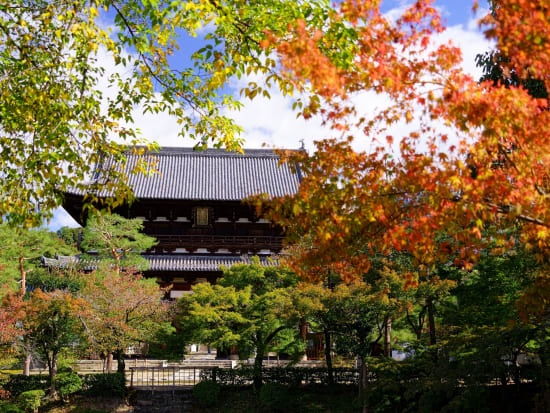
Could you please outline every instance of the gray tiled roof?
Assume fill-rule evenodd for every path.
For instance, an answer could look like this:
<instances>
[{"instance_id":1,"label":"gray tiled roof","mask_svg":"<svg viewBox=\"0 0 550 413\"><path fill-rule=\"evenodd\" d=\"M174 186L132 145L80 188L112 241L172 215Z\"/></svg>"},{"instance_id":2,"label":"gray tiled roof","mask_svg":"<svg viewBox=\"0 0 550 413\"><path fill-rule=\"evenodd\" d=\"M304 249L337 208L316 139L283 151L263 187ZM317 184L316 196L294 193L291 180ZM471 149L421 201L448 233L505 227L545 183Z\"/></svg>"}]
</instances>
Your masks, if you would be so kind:
<instances>
[{"instance_id":1,"label":"gray tiled roof","mask_svg":"<svg viewBox=\"0 0 550 413\"><path fill-rule=\"evenodd\" d=\"M156 152L152 152L141 156L152 157L158 161L156 169L159 173L147 174L129 174L129 183L137 199L171 199L204 200L239 201L251 195L265 193L272 197L296 193L301 178L300 172L294 173L288 164L279 165L279 158L272 150L256 149L245 149L243 154L214 149L208 149L204 151L196 151L191 148L177 148L165 147ZM139 156L129 154L127 158L126 170L132 170ZM108 196L108 192L102 191L98 196ZM68 192L81 195L82 191L70 191Z\"/></svg>"},{"instance_id":2,"label":"gray tiled roof","mask_svg":"<svg viewBox=\"0 0 550 413\"><path fill-rule=\"evenodd\" d=\"M150 262L149 271L221 271L220 266L229 267L236 264L250 264L252 261L250 256L224 256L208 255L210 256L189 254L183 255L141 255ZM89 258L85 261L76 256L56 256L56 258L50 258L42 257L42 265L47 267L60 268L66 268L74 266L81 266L88 270L95 269L97 263ZM273 266L278 265L278 259L275 257L270 257L260 256L260 265L265 266Z\"/></svg>"},{"instance_id":3,"label":"gray tiled roof","mask_svg":"<svg viewBox=\"0 0 550 413\"><path fill-rule=\"evenodd\" d=\"M220 266L229 267L236 264L250 264L252 261L250 256L210 256L188 255L144 255L144 257L150 261L150 271L220 271ZM275 259L269 259L265 257L260 259L261 266L273 266L279 262Z\"/></svg>"}]
</instances>

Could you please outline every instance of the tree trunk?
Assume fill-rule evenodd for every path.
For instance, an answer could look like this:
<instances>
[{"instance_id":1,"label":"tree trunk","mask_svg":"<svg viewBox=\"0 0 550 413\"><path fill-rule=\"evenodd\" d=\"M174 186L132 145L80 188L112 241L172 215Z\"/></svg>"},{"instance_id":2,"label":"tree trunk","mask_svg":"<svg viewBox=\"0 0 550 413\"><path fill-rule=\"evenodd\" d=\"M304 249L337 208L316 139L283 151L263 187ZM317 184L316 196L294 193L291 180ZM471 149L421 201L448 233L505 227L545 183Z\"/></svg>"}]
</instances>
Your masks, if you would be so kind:
<instances>
[{"instance_id":1,"label":"tree trunk","mask_svg":"<svg viewBox=\"0 0 550 413\"><path fill-rule=\"evenodd\" d=\"M120 373L124 374L125 372L125 363L124 354L123 350L120 350L120 349L116 351L117 361L117 372Z\"/></svg>"},{"instance_id":2,"label":"tree trunk","mask_svg":"<svg viewBox=\"0 0 550 413\"><path fill-rule=\"evenodd\" d=\"M260 390L262 383L262 368L264 352L264 348L258 346L256 350L256 354L254 362L253 373L253 382L255 390L258 391Z\"/></svg>"},{"instance_id":3,"label":"tree trunk","mask_svg":"<svg viewBox=\"0 0 550 413\"><path fill-rule=\"evenodd\" d=\"M391 358L392 354L391 349L391 335L392 321L391 317L389 317L385 320L384 333L385 333L384 340L384 355L389 358Z\"/></svg>"},{"instance_id":4,"label":"tree trunk","mask_svg":"<svg viewBox=\"0 0 550 413\"><path fill-rule=\"evenodd\" d=\"M368 384L368 373L367 364L364 357L359 357L358 360L360 364L359 369L359 399L362 405L362 413L368 413L367 402L367 397L366 392Z\"/></svg>"},{"instance_id":5,"label":"tree trunk","mask_svg":"<svg viewBox=\"0 0 550 413\"><path fill-rule=\"evenodd\" d=\"M21 296L24 297L24 296L26 292L26 272L24 269L24 257L20 255L19 260L19 266L21 278L20 291Z\"/></svg>"},{"instance_id":6,"label":"tree trunk","mask_svg":"<svg viewBox=\"0 0 550 413\"><path fill-rule=\"evenodd\" d=\"M307 354L307 323L305 318L301 318L299 323L300 335L301 338L304 344L304 351L303 360L307 360L308 359Z\"/></svg>"},{"instance_id":7,"label":"tree trunk","mask_svg":"<svg viewBox=\"0 0 550 413\"><path fill-rule=\"evenodd\" d=\"M107 373L112 373L113 363L113 355L110 351L107 355L106 370Z\"/></svg>"},{"instance_id":8,"label":"tree trunk","mask_svg":"<svg viewBox=\"0 0 550 413\"><path fill-rule=\"evenodd\" d=\"M324 331L325 343L325 355L327 367L328 381L329 386L333 386L334 382L333 373L332 361L331 356L331 339L330 332L327 330Z\"/></svg>"},{"instance_id":9,"label":"tree trunk","mask_svg":"<svg viewBox=\"0 0 550 413\"><path fill-rule=\"evenodd\" d=\"M54 399L58 398L57 397L57 391L55 385L55 379L57 372L57 355L56 353L52 353L48 360L48 364L50 383L50 397Z\"/></svg>"},{"instance_id":10,"label":"tree trunk","mask_svg":"<svg viewBox=\"0 0 550 413\"><path fill-rule=\"evenodd\" d=\"M23 375L28 376L30 375L30 367L32 359L32 357L30 354L26 354L24 364Z\"/></svg>"},{"instance_id":11,"label":"tree trunk","mask_svg":"<svg viewBox=\"0 0 550 413\"><path fill-rule=\"evenodd\" d=\"M435 320L435 316L434 314L435 310L433 301L431 297L426 300L428 309L428 319L429 327L430 341L430 345L435 345L437 342L436 333Z\"/></svg>"}]
</instances>

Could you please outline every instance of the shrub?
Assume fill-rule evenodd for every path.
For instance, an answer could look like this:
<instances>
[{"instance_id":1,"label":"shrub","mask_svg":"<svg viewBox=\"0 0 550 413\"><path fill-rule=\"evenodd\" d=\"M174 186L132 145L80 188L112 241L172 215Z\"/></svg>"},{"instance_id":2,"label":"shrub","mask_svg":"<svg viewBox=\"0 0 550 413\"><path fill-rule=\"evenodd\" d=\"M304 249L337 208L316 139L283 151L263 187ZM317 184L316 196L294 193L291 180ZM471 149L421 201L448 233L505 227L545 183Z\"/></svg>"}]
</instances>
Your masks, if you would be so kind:
<instances>
[{"instance_id":1,"label":"shrub","mask_svg":"<svg viewBox=\"0 0 550 413\"><path fill-rule=\"evenodd\" d=\"M99 373L101 374L90 374L83 376L83 388L86 395L91 397L104 396L106 395L123 397L126 393L126 382L124 374L120 373L113 373L105 374Z\"/></svg>"},{"instance_id":2,"label":"shrub","mask_svg":"<svg viewBox=\"0 0 550 413\"><path fill-rule=\"evenodd\" d=\"M200 406L205 407L212 407L217 403L220 392L220 385L213 381L202 381L193 387L193 396Z\"/></svg>"},{"instance_id":3,"label":"shrub","mask_svg":"<svg viewBox=\"0 0 550 413\"><path fill-rule=\"evenodd\" d=\"M9 391L12 397L17 396L22 393L27 391L39 389L45 390L48 386L48 382L49 378L44 375L37 375L25 376L21 374L16 375L11 375L7 383L3 386L5 390Z\"/></svg>"},{"instance_id":4,"label":"shrub","mask_svg":"<svg viewBox=\"0 0 550 413\"><path fill-rule=\"evenodd\" d=\"M261 388L259 395L259 399L262 405L271 410L271 411L280 412L288 410L290 404L290 400L289 391L287 386L277 383L265 383Z\"/></svg>"},{"instance_id":5,"label":"shrub","mask_svg":"<svg viewBox=\"0 0 550 413\"><path fill-rule=\"evenodd\" d=\"M76 393L82 389L82 379L75 373L70 372L66 373L61 373L56 376L54 380L56 389L61 397L65 399L70 395Z\"/></svg>"},{"instance_id":6,"label":"shrub","mask_svg":"<svg viewBox=\"0 0 550 413\"><path fill-rule=\"evenodd\" d=\"M16 405L12 403L3 403L5 404L0 404L0 413L24 413L24 411Z\"/></svg>"},{"instance_id":7,"label":"shrub","mask_svg":"<svg viewBox=\"0 0 550 413\"><path fill-rule=\"evenodd\" d=\"M305 367L268 367L263 369L263 381L266 383L278 383L287 385L291 387L306 384L328 384L328 372L327 368L321 367L317 368ZM215 381L222 385L236 386L251 384L253 380L253 368L250 366L242 366L235 369L226 369L220 368L202 369L200 375L202 380L208 380ZM351 368L333 368L334 384L352 385L357 384L358 378L358 374L357 369Z\"/></svg>"},{"instance_id":8,"label":"shrub","mask_svg":"<svg viewBox=\"0 0 550 413\"><path fill-rule=\"evenodd\" d=\"M42 390L30 390L32 391L27 391L20 394L18 398L18 402L25 411L37 412L38 408L41 404L41 399L45 396L45 392Z\"/></svg>"}]
</instances>

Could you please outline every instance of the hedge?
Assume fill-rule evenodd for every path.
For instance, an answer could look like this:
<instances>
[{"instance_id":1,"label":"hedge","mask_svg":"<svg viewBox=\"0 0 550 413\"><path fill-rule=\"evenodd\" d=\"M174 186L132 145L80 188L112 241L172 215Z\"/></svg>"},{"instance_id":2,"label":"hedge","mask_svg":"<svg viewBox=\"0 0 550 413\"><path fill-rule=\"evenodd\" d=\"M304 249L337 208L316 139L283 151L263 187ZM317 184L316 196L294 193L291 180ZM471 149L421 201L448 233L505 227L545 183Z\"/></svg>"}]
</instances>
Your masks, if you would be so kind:
<instances>
[{"instance_id":1,"label":"hedge","mask_svg":"<svg viewBox=\"0 0 550 413\"><path fill-rule=\"evenodd\" d=\"M49 376L43 375L33 375L27 376L20 374L15 375L11 375L8 380L3 386L4 389L9 391L12 397L15 397L24 392L34 390L46 390L49 385Z\"/></svg>"},{"instance_id":2,"label":"hedge","mask_svg":"<svg viewBox=\"0 0 550 413\"><path fill-rule=\"evenodd\" d=\"M193 387L193 397L195 401L197 401L200 406L205 407L210 407L215 406L218 400L220 393L220 384L212 381L202 381Z\"/></svg>"},{"instance_id":3,"label":"hedge","mask_svg":"<svg viewBox=\"0 0 550 413\"><path fill-rule=\"evenodd\" d=\"M103 374L90 374L78 376L74 373L59 373L56 378L56 385L62 397L66 397L72 393L80 391L89 396L101 396L106 395L123 397L126 393L126 383L124 375L119 373ZM19 374L12 375L3 387L4 389L9 391L13 398L24 392L32 390L47 390L49 386L49 376L41 375L34 375L26 376Z\"/></svg>"},{"instance_id":4,"label":"hedge","mask_svg":"<svg viewBox=\"0 0 550 413\"><path fill-rule=\"evenodd\" d=\"M91 397L104 396L116 396L123 397L126 393L126 382L124 374L120 373L100 373L98 374L87 374L82 377L82 387L84 394Z\"/></svg>"},{"instance_id":5,"label":"hedge","mask_svg":"<svg viewBox=\"0 0 550 413\"><path fill-rule=\"evenodd\" d=\"M327 368L296 367L268 367L262 369L262 377L264 383L277 383L292 386L298 386L304 384L323 384L328 385L328 372ZM253 367L249 366L242 366L235 369L214 368L201 370L200 376L201 380L214 381L222 385L229 386L239 386L252 384L253 380ZM334 368L333 371L334 384L358 384L358 373L357 369L351 368Z\"/></svg>"}]
</instances>

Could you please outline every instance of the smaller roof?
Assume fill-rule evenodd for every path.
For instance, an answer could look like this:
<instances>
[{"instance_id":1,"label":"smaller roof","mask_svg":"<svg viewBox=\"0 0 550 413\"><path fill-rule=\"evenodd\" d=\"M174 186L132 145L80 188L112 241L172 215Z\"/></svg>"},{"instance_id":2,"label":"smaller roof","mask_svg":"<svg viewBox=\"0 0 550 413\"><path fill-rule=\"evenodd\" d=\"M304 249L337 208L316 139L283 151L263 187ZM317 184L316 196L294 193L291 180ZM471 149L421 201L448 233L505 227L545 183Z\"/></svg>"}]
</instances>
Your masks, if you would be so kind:
<instances>
[{"instance_id":1,"label":"smaller roof","mask_svg":"<svg viewBox=\"0 0 550 413\"><path fill-rule=\"evenodd\" d=\"M221 271L222 266L228 268L236 264L252 264L252 257L247 255L240 256L208 255L203 255L187 254L183 255L153 254L141 255L151 263L148 271L161 271L210 272ZM46 267L57 268L67 268L81 266L87 270L92 270L97 268L97 261L90 261L90 258L82 259L78 256L62 256L56 255L56 258L51 258L41 257L42 265ZM260 265L266 267L273 266L277 266L279 262L277 257L267 256L260 256Z\"/></svg>"}]
</instances>

